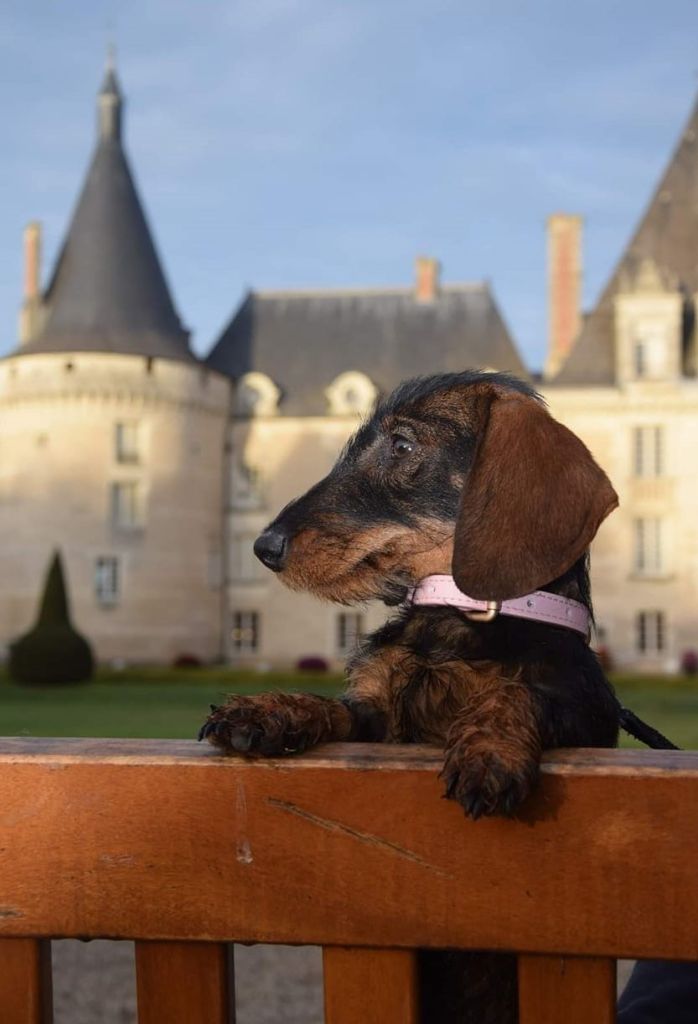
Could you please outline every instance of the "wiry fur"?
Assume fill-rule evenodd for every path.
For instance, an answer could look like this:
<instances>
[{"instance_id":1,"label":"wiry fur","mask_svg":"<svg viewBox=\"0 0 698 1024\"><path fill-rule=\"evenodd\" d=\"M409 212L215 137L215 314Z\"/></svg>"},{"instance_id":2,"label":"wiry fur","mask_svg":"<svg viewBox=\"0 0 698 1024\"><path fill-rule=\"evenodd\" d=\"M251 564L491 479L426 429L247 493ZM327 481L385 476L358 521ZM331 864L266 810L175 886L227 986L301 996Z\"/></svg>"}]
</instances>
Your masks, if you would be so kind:
<instances>
[{"instance_id":1,"label":"wiry fur","mask_svg":"<svg viewBox=\"0 0 698 1024\"><path fill-rule=\"evenodd\" d=\"M280 514L268 529L285 544L276 568L286 584L346 604L378 597L393 604L403 601L409 588L428 574L452 572L459 584L465 578L484 591L471 596L512 597L538 587L580 601L591 611L586 549L600 521L618 500L607 479L578 439L549 416L539 398L527 385L503 374L469 372L409 381L386 399L355 435L328 476ZM349 661L347 692L338 700L306 695L237 696L213 712L201 732L222 749L274 756L301 751L316 743L337 740L435 743L445 748L443 776L447 796L458 801L468 815L515 814L537 781L541 751L557 747L616 745L619 709L613 691L583 637L568 629L500 616L491 622L478 622L453 609L406 606L364 642ZM517 1015L514 959L497 954L422 953L422 1017L425 1024L510 1024ZM557 579L544 575L554 565Z\"/></svg>"}]
</instances>

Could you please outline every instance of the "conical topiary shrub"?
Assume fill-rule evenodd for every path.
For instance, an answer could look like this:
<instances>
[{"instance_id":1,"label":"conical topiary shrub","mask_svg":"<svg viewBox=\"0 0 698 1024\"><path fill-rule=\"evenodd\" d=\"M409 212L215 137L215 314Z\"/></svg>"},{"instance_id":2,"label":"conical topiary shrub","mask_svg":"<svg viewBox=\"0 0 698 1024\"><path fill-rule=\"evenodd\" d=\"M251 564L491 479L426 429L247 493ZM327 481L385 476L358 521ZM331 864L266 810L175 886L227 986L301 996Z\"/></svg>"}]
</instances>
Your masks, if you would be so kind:
<instances>
[{"instance_id":1,"label":"conical topiary shrub","mask_svg":"<svg viewBox=\"0 0 698 1024\"><path fill-rule=\"evenodd\" d=\"M11 644L8 669L11 678L20 683L42 685L83 682L91 678L95 666L90 644L72 627L60 553L56 552L53 558L47 575L37 621L33 628Z\"/></svg>"}]
</instances>

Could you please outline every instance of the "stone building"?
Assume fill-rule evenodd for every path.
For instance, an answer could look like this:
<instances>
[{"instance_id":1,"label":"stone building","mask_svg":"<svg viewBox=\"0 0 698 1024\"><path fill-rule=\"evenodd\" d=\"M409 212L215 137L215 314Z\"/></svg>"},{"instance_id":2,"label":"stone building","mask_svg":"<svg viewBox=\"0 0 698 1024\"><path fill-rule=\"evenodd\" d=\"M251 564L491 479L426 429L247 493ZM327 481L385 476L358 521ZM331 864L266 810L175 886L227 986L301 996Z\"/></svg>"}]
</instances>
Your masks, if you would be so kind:
<instances>
[{"instance_id":1,"label":"stone building","mask_svg":"<svg viewBox=\"0 0 698 1024\"><path fill-rule=\"evenodd\" d=\"M54 548L62 550L76 620L103 659L168 660L186 653L209 659L220 655L224 612L221 582L224 433L229 410L229 383L191 355L188 335L175 310L122 145L123 101L113 68L108 68L98 99L98 136L95 151L48 288L40 290L40 231L32 224L25 234L25 298L20 317L20 347L0 363L0 627L4 643L27 628L35 616L41 582Z\"/></svg>"},{"instance_id":2,"label":"stone building","mask_svg":"<svg viewBox=\"0 0 698 1024\"><path fill-rule=\"evenodd\" d=\"M203 363L195 359L174 307L121 144L122 99L113 69L109 67L99 98L97 148L49 287L40 290L39 227L30 224L25 237L25 297L20 320L21 346L0 364L0 639L8 640L31 624L41 576L55 546L64 552L77 622L96 644L98 656L136 661L165 660L187 653L261 667L292 663L310 655L339 663L357 634L382 621L384 608L342 609L287 590L253 558L251 541L282 505L324 475L374 399L408 376L470 367L493 368L529 376L487 284L442 284L436 260L420 258L410 287L249 293ZM580 314L582 217L557 214L549 222L550 347L541 389L553 412L585 440L618 488L622 506L604 525L591 553L599 638L620 665L673 670L686 650L698 648L698 480L693 466L698 437L695 310L698 290L698 107L645 214L593 312Z\"/></svg>"},{"instance_id":3,"label":"stone building","mask_svg":"<svg viewBox=\"0 0 698 1024\"><path fill-rule=\"evenodd\" d=\"M593 549L594 596L601 639L619 663L675 670L684 652L698 648L698 403L696 311L698 303L698 102L648 206L593 310L585 317L576 340L557 334L550 341L561 368L543 390L553 412L585 440L613 481L620 496L620 508L606 522ZM553 308L570 304L580 260L576 220L559 218L555 229L568 242L555 252L561 262L550 275L557 288L550 292ZM573 311L557 319L568 323Z\"/></svg>"}]
</instances>

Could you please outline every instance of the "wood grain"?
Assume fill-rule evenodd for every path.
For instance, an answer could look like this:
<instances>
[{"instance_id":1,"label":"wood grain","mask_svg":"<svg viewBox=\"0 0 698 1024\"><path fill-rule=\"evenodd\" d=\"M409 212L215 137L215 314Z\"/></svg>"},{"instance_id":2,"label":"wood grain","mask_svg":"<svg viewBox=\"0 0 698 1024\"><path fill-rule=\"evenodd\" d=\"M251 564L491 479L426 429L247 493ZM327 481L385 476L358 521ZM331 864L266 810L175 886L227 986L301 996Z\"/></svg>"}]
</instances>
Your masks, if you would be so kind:
<instances>
[{"instance_id":1,"label":"wood grain","mask_svg":"<svg viewBox=\"0 0 698 1024\"><path fill-rule=\"evenodd\" d=\"M419 1011L416 953L404 950L325 947L323 953L325 1012L325 1024L417 1024Z\"/></svg>"},{"instance_id":2,"label":"wood grain","mask_svg":"<svg viewBox=\"0 0 698 1024\"><path fill-rule=\"evenodd\" d=\"M52 992L50 942L31 939L0 939L0 1021L4 1024L52 1024Z\"/></svg>"},{"instance_id":3,"label":"wood grain","mask_svg":"<svg viewBox=\"0 0 698 1024\"><path fill-rule=\"evenodd\" d=\"M614 1024L616 1017L616 962L608 958L541 956L520 956L518 960L520 1024Z\"/></svg>"},{"instance_id":4,"label":"wood grain","mask_svg":"<svg viewBox=\"0 0 698 1024\"><path fill-rule=\"evenodd\" d=\"M155 741L52 741L23 739L0 742L0 935L18 937L55 935L163 940L253 941L365 946L515 949L523 952L698 959L698 892L694 873L698 855L698 752L560 751L546 759L541 787L517 820L466 820L458 806L442 799L438 750L359 745L332 745L304 757L271 761L224 757L194 743Z\"/></svg>"},{"instance_id":5,"label":"wood grain","mask_svg":"<svg viewBox=\"0 0 698 1024\"><path fill-rule=\"evenodd\" d=\"M139 1024L235 1024L233 946L219 943L173 942L141 942L136 943L135 951Z\"/></svg>"}]
</instances>

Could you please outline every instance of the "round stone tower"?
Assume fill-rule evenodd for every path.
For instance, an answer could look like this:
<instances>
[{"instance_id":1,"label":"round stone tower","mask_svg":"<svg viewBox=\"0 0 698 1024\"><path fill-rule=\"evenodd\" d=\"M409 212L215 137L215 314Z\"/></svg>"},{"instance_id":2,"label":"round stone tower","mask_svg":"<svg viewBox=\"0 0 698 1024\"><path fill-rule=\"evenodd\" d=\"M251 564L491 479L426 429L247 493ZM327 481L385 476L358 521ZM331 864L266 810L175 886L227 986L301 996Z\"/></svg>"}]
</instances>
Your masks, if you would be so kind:
<instances>
[{"instance_id":1,"label":"round stone tower","mask_svg":"<svg viewBox=\"0 0 698 1024\"><path fill-rule=\"evenodd\" d=\"M46 566L54 548L62 551L75 619L103 661L163 662L189 653L207 661L221 655L223 619L222 554L224 436L229 404L229 384L224 377L201 364L189 349L189 336L178 318L122 145L123 100L111 61L98 97L98 141L75 211L49 284L40 291L40 230L32 223L25 234L25 296L20 317L20 347L0 363L0 645L27 629L33 619Z\"/></svg>"}]
</instances>

